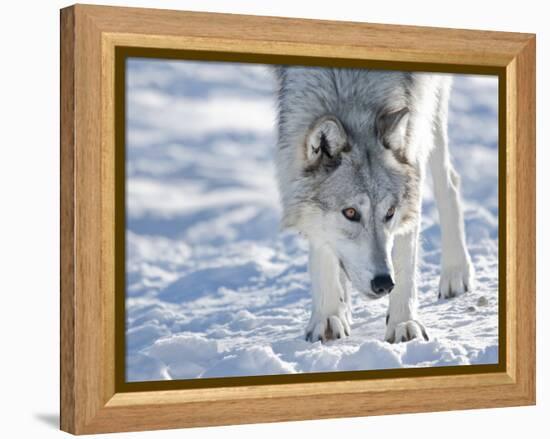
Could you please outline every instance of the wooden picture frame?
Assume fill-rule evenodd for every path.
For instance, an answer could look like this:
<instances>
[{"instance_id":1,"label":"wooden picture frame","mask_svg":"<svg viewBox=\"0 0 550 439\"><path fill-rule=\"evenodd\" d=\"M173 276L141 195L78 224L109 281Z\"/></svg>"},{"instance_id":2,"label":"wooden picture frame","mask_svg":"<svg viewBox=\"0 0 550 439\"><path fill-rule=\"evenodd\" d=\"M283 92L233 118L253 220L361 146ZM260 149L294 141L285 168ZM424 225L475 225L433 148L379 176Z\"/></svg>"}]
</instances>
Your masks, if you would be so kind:
<instances>
[{"instance_id":1,"label":"wooden picture frame","mask_svg":"<svg viewBox=\"0 0 550 439\"><path fill-rule=\"evenodd\" d=\"M61 430L78 434L216 425L524 405L535 404L535 35L527 34L340 22L81 5L61 10ZM501 235L506 258L499 266L505 284L501 290L505 313L499 316L504 355L498 368L460 373L389 375L360 379L344 376L337 380L282 381L271 384L267 381L234 386L227 383L213 387L126 391L120 385L120 370L116 368L116 351L122 342L117 326L117 291L121 285L115 271L118 248L116 242L117 205L125 201L115 189L117 174L116 145L120 131L115 109L117 82L116 54L121 48L159 50L168 58L173 51L184 51L194 59L241 60L264 62L299 61L304 64L359 65L385 68L467 73L488 72L499 76L499 131L501 150Z\"/></svg>"}]
</instances>

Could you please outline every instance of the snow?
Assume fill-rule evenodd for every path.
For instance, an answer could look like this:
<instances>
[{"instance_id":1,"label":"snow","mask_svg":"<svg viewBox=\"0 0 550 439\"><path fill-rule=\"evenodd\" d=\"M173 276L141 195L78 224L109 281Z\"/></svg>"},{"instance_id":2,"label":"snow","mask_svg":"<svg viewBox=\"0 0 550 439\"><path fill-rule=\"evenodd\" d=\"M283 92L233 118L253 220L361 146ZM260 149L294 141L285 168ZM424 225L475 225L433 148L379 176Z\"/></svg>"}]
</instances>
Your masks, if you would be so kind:
<instances>
[{"instance_id":1,"label":"snow","mask_svg":"<svg viewBox=\"0 0 550 439\"><path fill-rule=\"evenodd\" d=\"M127 61L128 112L127 129L127 330L127 381L138 381L396 368L497 363L498 359L498 127L497 118L498 90L497 77L455 76L450 115L451 158L462 178L467 240L477 274L476 290L453 300L439 300L436 295L439 276L440 236L430 180L426 186L423 205L422 250L419 278L419 316L430 332L430 341L415 340L394 345L383 342L387 298L374 301L352 294L354 320L350 337L324 344L306 342L303 337L310 306L306 243L296 234L280 231L278 198L274 176L275 121L274 82L267 68L256 65L135 59Z\"/></svg>"}]
</instances>

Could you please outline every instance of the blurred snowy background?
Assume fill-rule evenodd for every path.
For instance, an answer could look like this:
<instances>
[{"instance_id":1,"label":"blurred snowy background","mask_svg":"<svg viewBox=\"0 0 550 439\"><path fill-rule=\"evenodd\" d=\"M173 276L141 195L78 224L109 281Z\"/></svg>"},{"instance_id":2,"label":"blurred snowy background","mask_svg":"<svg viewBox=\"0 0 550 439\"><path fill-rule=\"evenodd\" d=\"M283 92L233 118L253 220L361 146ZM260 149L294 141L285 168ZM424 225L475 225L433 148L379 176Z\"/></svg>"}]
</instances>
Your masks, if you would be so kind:
<instances>
[{"instance_id":1,"label":"blurred snowy background","mask_svg":"<svg viewBox=\"0 0 550 439\"><path fill-rule=\"evenodd\" d=\"M455 75L449 124L452 160L462 178L467 240L477 274L477 290L451 301L438 300L440 241L437 213L432 194L430 177L424 192L419 301L419 313L432 339L392 345L383 341L387 298L372 302L354 293L352 337L324 344L304 342L303 336L310 310L309 279L307 273L307 246L297 235L279 232L279 207L274 177L275 123L274 81L267 67L255 65L136 59L127 62L127 381L139 381L209 377L494 363L498 362L498 86L496 77Z\"/></svg>"}]
</instances>

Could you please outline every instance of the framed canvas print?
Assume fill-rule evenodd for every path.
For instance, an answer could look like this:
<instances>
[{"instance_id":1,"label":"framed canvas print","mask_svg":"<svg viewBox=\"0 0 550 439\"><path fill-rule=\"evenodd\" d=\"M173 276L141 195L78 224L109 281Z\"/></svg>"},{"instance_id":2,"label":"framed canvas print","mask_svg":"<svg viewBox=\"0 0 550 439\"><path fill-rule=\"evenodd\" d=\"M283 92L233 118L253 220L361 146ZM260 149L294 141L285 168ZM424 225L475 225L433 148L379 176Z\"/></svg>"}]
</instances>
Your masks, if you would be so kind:
<instances>
[{"instance_id":1,"label":"framed canvas print","mask_svg":"<svg viewBox=\"0 0 550 439\"><path fill-rule=\"evenodd\" d=\"M61 10L61 429L76 434L534 404L535 400L535 36L523 34L78 5Z\"/></svg>"}]
</instances>

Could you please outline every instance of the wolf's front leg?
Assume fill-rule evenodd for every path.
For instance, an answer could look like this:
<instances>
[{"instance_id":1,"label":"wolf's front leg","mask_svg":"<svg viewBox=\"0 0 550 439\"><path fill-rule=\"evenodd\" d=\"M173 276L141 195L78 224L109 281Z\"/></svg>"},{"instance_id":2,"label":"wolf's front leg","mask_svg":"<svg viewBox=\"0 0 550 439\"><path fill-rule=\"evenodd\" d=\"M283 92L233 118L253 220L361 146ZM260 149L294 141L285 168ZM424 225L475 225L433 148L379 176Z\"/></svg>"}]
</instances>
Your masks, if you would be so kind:
<instances>
[{"instance_id":1,"label":"wolf's front leg","mask_svg":"<svg viewBox=\"0 0 550 439\"><path fill-rule=\"evenodd\" d=\"M417 317L417 297L416 274L417 247L418 237L418 229L416 229L404 235L397 236L394 242L393 253L393 262L395 273L395 286L389 297L389 307L386 319L386 331L385 340L391 343L395 343L411 340L415 338L420 338L429 339L426 331L424 327Z\"/></svg>"},{"instance_id":2,"label":"wolf's front leg","mask_svg":"<svg viewBox=\"0 0 550 439\"><path fill-rule=\"evenodd\" d=\"M314 342L319 340L324 341L341 338L350 335L351 314L349 296L341 270L340 263L337 257L327 245L316 246L311 243L309 255L309 270L311 279L312 299L312 310L311 317L306 329L306 340Z\"/></svg>"},{"instance_id":3,"label":"wolf's front leg","mask_svg":"<svg viewBox=\"0 0 550 439\"><path fill-rule=\"evenodd\" d=\"M451 298L473 289L475 275L473 266L466 245L462 204L460 198L460 179L450 162L446 128L447 124L445 111L440 116L441 120L437 123L434 137L435 145L430 158L429 163L433 179L434 193L439 214L441 233L441 272L439 288L439 298Z\"/></svg>"}]
</instances>

